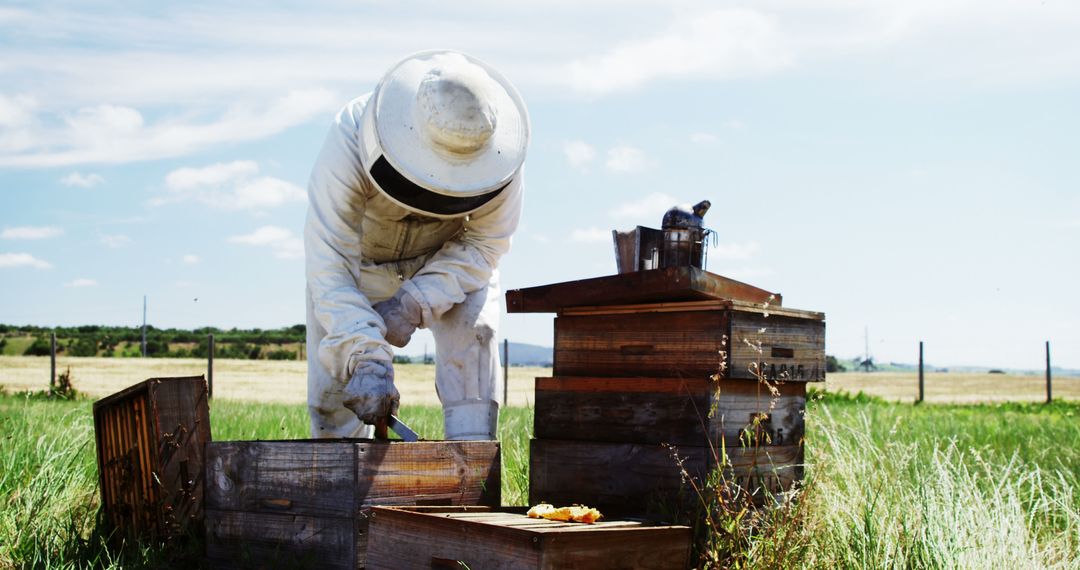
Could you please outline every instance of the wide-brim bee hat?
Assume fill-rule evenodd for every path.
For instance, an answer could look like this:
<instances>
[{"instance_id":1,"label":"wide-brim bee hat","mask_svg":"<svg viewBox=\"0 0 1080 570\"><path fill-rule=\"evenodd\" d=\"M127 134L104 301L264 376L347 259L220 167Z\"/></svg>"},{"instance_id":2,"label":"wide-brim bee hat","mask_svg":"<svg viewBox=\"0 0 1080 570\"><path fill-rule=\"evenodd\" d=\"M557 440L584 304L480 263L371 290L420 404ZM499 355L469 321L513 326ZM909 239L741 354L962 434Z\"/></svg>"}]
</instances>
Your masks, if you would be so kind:
<instances>
[{"instance_id":1,"label":"wide-brim bee hat","mask_svg":"<svg viewBox=\"0 0 1080 570\"><path fill-rule=\"evenodd\" d=\"M391 68L376 87L363 113L361 163L379 190L396 203L414 212L437 217L459 217L475 211L500 194L520 173L529 140L529 122L526 108L518 92L504 76L484 62L462 53L448 50L432 50L411 55Z\"/></svg>"}]
</instances>

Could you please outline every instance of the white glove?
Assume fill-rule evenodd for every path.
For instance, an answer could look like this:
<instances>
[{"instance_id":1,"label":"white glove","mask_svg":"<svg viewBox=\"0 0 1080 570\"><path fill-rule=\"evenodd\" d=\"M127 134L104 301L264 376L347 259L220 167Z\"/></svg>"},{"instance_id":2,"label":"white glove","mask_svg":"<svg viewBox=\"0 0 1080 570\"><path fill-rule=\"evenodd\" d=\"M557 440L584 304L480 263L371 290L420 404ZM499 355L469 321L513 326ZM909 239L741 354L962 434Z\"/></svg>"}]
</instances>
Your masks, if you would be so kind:
<instances>
[{"instance_id":1,"label":"white glove","mask_svg":"<svg viewBox=\"0 0 1080 570\"><path fill-rule=\"evenodd\" d=\"M413 333L421 321L421 307L412 296L400 288L392 298L375 304L373 308L383 319L386 325L387 331L385 335L385 340L392 345L398 347L403 347L407 345Z\"/></svg>"},{"instance_id":2,"label":"white glove","mask_svg":"<svg viewBox=\"0 0 1080 570\"><path fill-rule=\"evenodd\" d=\"M398 411L400 395L393 383L393 368L391 362L371 360L364 360L359 363L350 380L343 390L343 404L357 415L360 420L374 426L378 420L387 418Z\"/></svg>"}]
</instances>

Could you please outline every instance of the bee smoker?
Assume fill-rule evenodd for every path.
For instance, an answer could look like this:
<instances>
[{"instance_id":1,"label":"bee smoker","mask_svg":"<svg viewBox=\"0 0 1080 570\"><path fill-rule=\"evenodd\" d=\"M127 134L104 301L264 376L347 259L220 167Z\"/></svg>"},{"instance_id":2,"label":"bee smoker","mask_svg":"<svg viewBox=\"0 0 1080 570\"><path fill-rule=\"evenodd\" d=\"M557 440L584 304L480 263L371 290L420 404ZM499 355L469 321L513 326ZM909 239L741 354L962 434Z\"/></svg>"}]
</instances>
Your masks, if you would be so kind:
<instances>
[{"instance_id":1,"label":"bee smoker","mask_svg":"<svg viewBox=\"0 0 1080 570\"><path fill-rule=\"evenodd\" d=\"M690 208L675 206L668 210L663 217L661 229L638 226L633 230L625 232L613 231L618 272L622 273L671 267L691 266L704 270L706 261L706 240L710 235L715 236L715 232L704 227L703 217L712 204L708 200L704 200Z\"/></svg>"}]
</instances>

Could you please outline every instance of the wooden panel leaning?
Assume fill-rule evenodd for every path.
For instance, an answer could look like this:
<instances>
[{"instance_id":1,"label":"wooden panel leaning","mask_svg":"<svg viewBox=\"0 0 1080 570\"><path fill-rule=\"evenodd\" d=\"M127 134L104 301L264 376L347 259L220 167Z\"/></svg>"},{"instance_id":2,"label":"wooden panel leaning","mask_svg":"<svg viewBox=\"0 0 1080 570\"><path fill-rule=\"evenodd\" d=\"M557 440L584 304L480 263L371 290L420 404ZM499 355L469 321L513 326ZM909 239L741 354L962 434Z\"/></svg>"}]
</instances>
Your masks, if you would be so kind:
<instances>
[{"instance_id":1,"label":"wooden panel leaning","mask_svg":"<svg viewBox=\"0 0 1080 570\"><path fill-rule=\"evenodd\" d=\"M825 324L823 315L819 313L733 301L706 301L684 303L568 308L561 311L555 322L554 376L613 376L708 378L716 374L725 379L758 379L758 374L772 381L811 382L824 380L825 360L824 354Z\"/></svg>"},{"instance_id":2,"label":"wooden panel leaning","mask_svg":"<svg viewBox=\"0 0 1080 570\"><path fill-rule=\"evenodd\" d=\"M216 442L207 446L206 528L208 561L216 568L311 567L353 569L365 566L369 509L375 505L498 505L500 501L500 458L498 441L469 441L378 442L370 440L303 440L299 441L246 441Z\"/></svg>"},{"instance_id":3,"label":"wooden panel leaning","mask_svg":"<svg viewBox=\"0 0 1080 570\"><path fill-rule=\"evenodd\" d=\"M368 562L368 568L402 570L444 568L518 569L524 570L575 568L597 570L634 568L647 570L684 569L688 563L691 537L689 528L684 526L650 526L636 521L602 521L589 525L527 518L523 509L486 510L445 508L425 509L375 507L372 513Z\"/></svg>"},{"instance_id":4,"label":"wooden panel leaning","mask_svg":"<svg viewBox=\"0 0 1080 570\"><path fill-rule=\"evenodd\" d=\"M204 446L211 438L206 382L199 376L149 379L95 402L93 408L101 500L106 521L123 536L149 535L170 541L189 531L201 530L202 516Z\"/></svg>"}]
</instances>

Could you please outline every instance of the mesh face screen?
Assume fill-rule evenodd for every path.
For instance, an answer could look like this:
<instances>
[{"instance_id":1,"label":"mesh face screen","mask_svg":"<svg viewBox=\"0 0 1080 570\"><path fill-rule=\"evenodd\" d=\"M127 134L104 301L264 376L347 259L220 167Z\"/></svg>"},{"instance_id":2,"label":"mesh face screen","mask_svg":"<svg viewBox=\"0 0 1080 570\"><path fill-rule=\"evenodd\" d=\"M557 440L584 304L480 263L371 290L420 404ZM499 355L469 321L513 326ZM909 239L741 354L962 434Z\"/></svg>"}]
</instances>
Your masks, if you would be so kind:
<instances>
[{"instance_id":1,"label":"mesh face screen","mask_svg":"<svg viewBox=\"0 0 1080 570\"><path fill-rule=\"evenodd\" d=\"M398 171L381 155L370 168L370 176L382 190L398 201L417 210L439 215L450 215L463 214L477 209L497 196L508 186L510 182L497 189L481 195L466 197L452 197L430 191L410 181Z\"/></svg>"}]
</instances>

